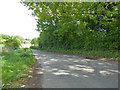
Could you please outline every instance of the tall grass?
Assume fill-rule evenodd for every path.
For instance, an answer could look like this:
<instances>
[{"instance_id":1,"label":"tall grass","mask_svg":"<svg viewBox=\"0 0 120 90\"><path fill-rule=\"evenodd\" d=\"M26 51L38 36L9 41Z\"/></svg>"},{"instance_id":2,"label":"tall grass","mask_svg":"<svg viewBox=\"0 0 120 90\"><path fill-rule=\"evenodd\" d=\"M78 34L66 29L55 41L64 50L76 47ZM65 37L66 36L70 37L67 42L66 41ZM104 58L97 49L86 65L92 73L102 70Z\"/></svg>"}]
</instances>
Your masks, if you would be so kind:
<instances>
[{"instance_id":1,"label":"tall grass","mask_svg":"<svg viewBox=\"0 0 120 90\"><path fill-rule=\"evenodd\" d=\"M3 87L9 87L11 82L13 82L18 81L18 80L27 76L26 72L27 73L26 69L29 67L27 66L29 66L33 64L34 64L35 61L34 56L31 50L29 49L28 48L25 54L24 49L15 49L17 50L7 51L2 52L2 79Z\"/></svg>"}]
</instances>

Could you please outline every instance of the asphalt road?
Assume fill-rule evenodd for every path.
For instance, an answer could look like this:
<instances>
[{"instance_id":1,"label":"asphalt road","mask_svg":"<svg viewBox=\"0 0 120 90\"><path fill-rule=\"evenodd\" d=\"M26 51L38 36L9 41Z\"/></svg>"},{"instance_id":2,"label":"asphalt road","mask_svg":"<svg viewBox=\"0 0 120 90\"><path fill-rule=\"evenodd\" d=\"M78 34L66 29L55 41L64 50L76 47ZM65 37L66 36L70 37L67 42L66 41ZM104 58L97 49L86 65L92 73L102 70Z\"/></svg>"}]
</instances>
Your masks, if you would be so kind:
<instances>
[{"instance_id":1,"label":"asphalt road","mask_svg":"<svg viewBox=\"0 0 120 90\"><path fill-rule=\"evenodd\" d=\"M33 87L40 88L118 88L118 64L114 62L108 61L97 60L87 59L77 56L61 54L58 54L49 52L34 50L32 50L34 54L37 58L38 62L38 66L36 69L37 71L35 76L37 76L35 82L33 83Z\"/></svg>"}]
</instances>

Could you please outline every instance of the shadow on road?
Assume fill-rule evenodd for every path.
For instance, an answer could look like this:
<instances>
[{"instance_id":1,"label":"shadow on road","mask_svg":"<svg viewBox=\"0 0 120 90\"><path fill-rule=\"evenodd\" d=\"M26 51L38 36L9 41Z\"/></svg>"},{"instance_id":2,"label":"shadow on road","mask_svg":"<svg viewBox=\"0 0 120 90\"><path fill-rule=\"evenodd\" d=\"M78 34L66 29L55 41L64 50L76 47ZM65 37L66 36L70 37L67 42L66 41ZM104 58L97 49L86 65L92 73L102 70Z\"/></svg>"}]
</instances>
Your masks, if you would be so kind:
<instances>
[{"instance_id":1,"label":"shadow on road","mask_svg":"<svg viewBox=\"0 0 120 90\"><path fill-rule=\"evenodd\" d=\"M77 56L73 56L61 54L58 54L46 52L41 51L33 50L34 53L37 57L38 62L43 68L40 67L36 68L37 73L35 74L41 77L40 79L35 78L37 82L34 82L32 83L36 84L38 88L40 84L41 83L43 87L62 87L69 88L71 85L72 87L73 88L117 88L118 86L118 69L117 64L116 64L112 62L101 61L89 59L85 59L81 57ZM53 84L48 84L51 83Z\"/></svg>"}]
</instances>

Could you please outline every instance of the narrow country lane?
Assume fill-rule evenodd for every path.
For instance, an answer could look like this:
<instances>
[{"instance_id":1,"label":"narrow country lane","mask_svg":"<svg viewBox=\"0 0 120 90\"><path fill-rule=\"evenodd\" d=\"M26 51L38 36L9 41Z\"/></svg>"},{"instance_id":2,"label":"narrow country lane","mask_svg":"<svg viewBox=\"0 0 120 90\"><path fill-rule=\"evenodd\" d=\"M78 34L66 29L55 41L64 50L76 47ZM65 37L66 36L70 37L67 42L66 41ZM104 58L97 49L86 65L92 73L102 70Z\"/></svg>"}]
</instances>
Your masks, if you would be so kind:
<instances>
[{"instance_id":1,"label":"narrow country lane","mask_svg":"<svg viewBox=\"0 0 120 90\"><path fill-rule=\"evenodd\" d=\"M48 52L36 50L32 50L37 59L40 66L41 67L36 68L37 71L36 76L37 76L35 81L34 82L32 87L41 88L118 88L118 64L114 62L98 60L86 59L83 58L78 56L68 55L63 54L59 54Z\"/></svg>"}]
</instances>

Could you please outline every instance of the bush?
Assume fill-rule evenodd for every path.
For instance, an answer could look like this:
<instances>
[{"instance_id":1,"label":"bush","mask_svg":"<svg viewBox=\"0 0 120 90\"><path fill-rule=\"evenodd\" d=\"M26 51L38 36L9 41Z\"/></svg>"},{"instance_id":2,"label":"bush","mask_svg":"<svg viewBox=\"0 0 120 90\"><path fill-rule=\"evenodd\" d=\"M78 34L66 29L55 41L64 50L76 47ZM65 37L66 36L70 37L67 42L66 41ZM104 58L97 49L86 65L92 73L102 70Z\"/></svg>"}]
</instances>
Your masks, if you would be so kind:
<instances>
[{"instance_id":1,"label":"bush","mask_svg":"<svg viewBox=\"0 0 120 90\"><path fill-rule=\"evenodd\" d=\"M15 49L18 49L21 44L21 41L15 37L13 36L6 35L2 35L3 43L5 47L3 48L9 50Z\"/></svg>"}]
</instances>

